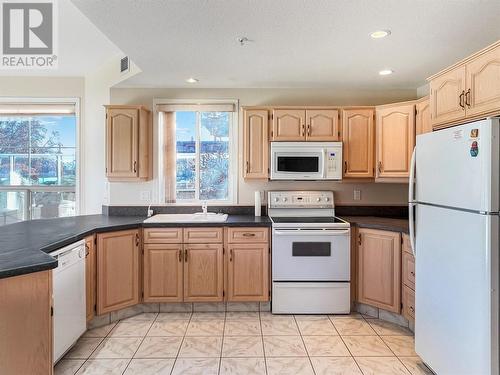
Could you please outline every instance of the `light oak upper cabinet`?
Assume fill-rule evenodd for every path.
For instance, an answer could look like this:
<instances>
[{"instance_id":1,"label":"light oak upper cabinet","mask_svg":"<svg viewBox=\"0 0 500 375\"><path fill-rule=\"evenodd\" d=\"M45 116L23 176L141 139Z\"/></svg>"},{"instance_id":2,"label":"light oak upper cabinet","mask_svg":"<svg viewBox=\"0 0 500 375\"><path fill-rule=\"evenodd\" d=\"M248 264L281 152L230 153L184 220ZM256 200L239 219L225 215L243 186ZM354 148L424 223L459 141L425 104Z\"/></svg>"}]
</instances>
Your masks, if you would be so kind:
<instances>
[{"instance_id":1,"label":"light oak upper cabinet","mask_svg":"<svg viewBox=\"0 0 500 375\"><path fill-rule=\"evenodd\" d=\"M374 144L375 140L374 117L374 109L344 109L342 118L343 140L344 174L344 178L373 178L374 174Z\"/></svg>"},{"instance_id":2,"label":"light oak upper cabinet","mask_svg":"<svg viewBox=\"0 0 500 375\"><path fill-rule=\"evenodd\" d=\"M319 110L306 110L306 141L336 141L340 140L339 111L335 110L317 109Z\"/></svg>"},{"instance_id":3,"label":"light oak upper cabinet","mask_svg":"<svg viewBox=\"0 0 500 375\"><path fill-rule=\"evenodd\" d=\"M306 111L302 109L273 109L272 139L274 141L304 141L306 137L305 121Z\"/></svg>"},{"instance_id":4,"label":"light oak upper cabinet","mask_svg":"<svg viewBox=\"0 0 500 375\"><path fill-rule=\"evenodd\" d=\"M223 244L186 244L184 247L184 301L189 302L198 302L209 301L214 302L219 301L223 301Z\"/></svg>"},{"instance_id":5,"label":"light oak upper cabinet","mask_svg":"<svg viewBox=\"0 0 500 375\"><path fill-rule=\"evenodd\" d=\"M430 84L431 123L434 128L441 128L469 120L479 119L489 116L500 114L500 40L492 45L468 57L460 62L429 78Z\"/></svg>"},{"instance_id":6,"label":"light oak upper cabinet","mask_svg":"<svg viewBox=\"0 0 500 375\"><path fill-rule=\"evenodd\" d=\"M181 302L183 299L183 249L181 244L144 244L144 269L143 274L144 302Z\"/></svg>"},{"instance_id":7,"label":"light oak upper cabinet","mask_svg":"<svg viewBox=\"0 0 500 375\"><path fill-rule=\"evenodd\" d=\"M429 97L425 97L420 99L416 103L416 115L415 119L416 125L416 135L432 132L432 126L430 116L430 108Z\"/></svg>"},{"instance_id":8,"label":"light oak upper cabinet","mask_svg":"<svg viewBox=\"0 0 500 375\"><path fill-rule=\"evenodd\" d=\"M228 236L227 269L228 279L227 281L228 289L227 301L269 301L269 285L270 281L269 276L269 232L268 228L228 228Z\"/></svg>"},{"instance_id":9,"label":"light oak upper cabinet","mask_svg":"<svg viewBox=\"0 0 500 375\"><path fill-rule=\"evenodd\" d=\"M401 238L399 233L361 228L358 228L358 252L357 256L358 262L358 294L357 298L359 302L375 306L392 312L399 313L401 306Z\"/></svg>"},{"instance_id":10,"label":"light oak upper cabinet","mask_svg":"<svg viewBox=\"0 0 500 375\"><path fill-rule=\"evenodd\" d=\"M460 66L434 79L430 83L431 120L433 125L460 120L465 118L465 81L466 77L465 70L465 66Z\"/></svg>"},{"instance_id":11,"label":"light oak upper cabinet","mask_svg":"<svg viewBox=\"0 0 500 375\"><path fill-rule=\"evenodd\" d=\"M466 72L467 91L465 93L465 101L467 116L475 116L481 114L487 114L492 112L496 112L500 110L500 42L496 47L480 55L476 58L467 63L465 68Z\"/></svg>"},{"instance_id":12,"label":"light oak upper cabinet","mask_svg":"<svg viewBox=\"0 0 500 375\"><path fill-rule=\"evenodd\" d=\"M95 241L94 236L90 236L85 239L86 257L85 261L86 277L86 319L88 323L94 316L96 301L96 254Z\"/></svg>"},{"instance_id":13,"label":"light oak upper cabinet","mask_svg":"<svg viewBox=\"0 0 500 375\"><path fill-rule=\"evenodd\" d=\"M269 166L269 151L268 138L269 130L268 128L269 114L268 110L259 110L244 110L243 114L244 122L244 179L267 179Z\"/></svg>"},{"instance_id":14,"label":"light oak upper cabinet","mask_svg":"<svg viewBox=\"0 0 500 375\"><path fill-rule=\"evenodd\" d=\"M140 249L140 239L138 230L127 230L115 232L97 234L97 315L125 308L139 303L139 271Z\"/></svg>"},{"instance_id":15,"label":"light oak upper cabinet","mask_svg":"<svg viewBox=\"0 0 500 375\"><path fill-rule=\"evenodd\" d=\"M411 154L412 154L415 142L415 103L399 103L397 104L377 107L376 112L376 178L396 178L400 180L408 178L409 174Z\"/></svg>"},{"instance_id":16,"label":"light oak upper cabinet","mask_svg":"<svg viewBox=\"0 0 500 375\"><path fill-rule=\"evenodd\" d=\"M106 107L106 175L109 180L114 181L124 181L147 180L152 178L152 127L149 110L141 106L117 106L111 105Z\"/></svg>"}]
</instances>

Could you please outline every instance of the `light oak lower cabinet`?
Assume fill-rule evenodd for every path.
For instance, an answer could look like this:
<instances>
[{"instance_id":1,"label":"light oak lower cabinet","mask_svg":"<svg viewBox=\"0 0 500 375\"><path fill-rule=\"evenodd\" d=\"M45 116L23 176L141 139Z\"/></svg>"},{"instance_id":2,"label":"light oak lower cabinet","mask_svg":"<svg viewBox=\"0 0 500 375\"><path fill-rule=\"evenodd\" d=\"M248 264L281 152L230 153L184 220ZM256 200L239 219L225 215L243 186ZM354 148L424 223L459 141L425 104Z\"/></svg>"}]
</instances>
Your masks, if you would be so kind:
<instances>
[{"instance_id":1,"label":"light oak lower cabinet","mask_svg":"<svg viewBox=\"0 0 500 375\"><path fill-rule=\"evenodd\" d=\"M88 323L94 317L96 306L96 259L95 236L90 236L85 239L86 257L85 263L86 275L86 319Z\"/></svg>"},{"instance_id":2,"label":"light oak lower cabinet","mask_svg":"<svg viewBox=\"0 0 500 375\"><path fill-rule=\"evenodd\" d=\"M269 300L269 247L267 243L238 243L234 244L229 244L228 249L229 253L228 266L228 301L265 301Z\"/></svg>"},{"instance_id":3,"label":"light oak lower cabinet","mask_svg":"<svg viewBox=\"0 0 500 375\"><path fill-rule=\"evenodd\" d=\"M53 329L51 309L52 305L52 270L0 279L0 374L11 375L31 374L48 375L53 374Z\"/></svg>"},{"instance_id":4,"label":"light oak lower cabinet","mask_svg":"<svg viewBox=\"0 0 500 375\"><path fill-rule=\"evenodd\" d=\"M402 315L409 320L414 320L415 318L415 259L410 246L408 235L404 234L402 236Z\"/></svg>"},{"instance_id":5,"label":"light oak lower cabinet","mask_svg":"<svg viewBox=\"0 0 500 375\"><path fill-rule=\"evenodd\" d=\"M381 308L392 312L399 313L401 308L401 238L400 233L362 228L358 228L358 293L357 298L359 302Z\"/></svg>"},{"instance_id":6,"label":"light oak lower cabinet","mask_svg":"<svg viewBox=\"0 0 500 375\"><path fill-rule=\"evenodd\" d=\"M184 247L184 301L189 302L204 302L208 301L212 302L223 301L223 244L186 244Z\"/></svg>"},{"instance_id":7,"label":"light oak lower cabinet","mask_svg":"<svg viewBox=\"0 0 500 375\"><path fill-rule=\"evenodd\" d=\"M138 230L126 230L107 233L102 233L97 235L97 311L98 315L125 308L139 303L139 282L140 238Z\"/></svg>"},{"instance_id":8,"label":"light oak lower cabinet","mask_svg":"<svg viewBox=\"0 0 500 375\"><path fill-rule=\"evenodd\" d=\"M144 278L143 283L144 293L143 298L144 302L181 302L183 298L183 249L181 244L144 244L144 268L143 272Z\"/></svg>"}]
</instances>

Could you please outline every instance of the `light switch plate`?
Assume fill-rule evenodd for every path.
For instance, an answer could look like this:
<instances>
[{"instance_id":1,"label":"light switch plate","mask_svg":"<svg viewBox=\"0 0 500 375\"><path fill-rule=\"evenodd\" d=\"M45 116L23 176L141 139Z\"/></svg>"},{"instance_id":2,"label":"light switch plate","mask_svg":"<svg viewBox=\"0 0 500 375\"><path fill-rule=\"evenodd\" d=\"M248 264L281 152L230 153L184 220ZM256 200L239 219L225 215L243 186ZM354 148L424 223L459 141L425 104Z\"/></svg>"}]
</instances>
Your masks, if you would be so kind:
<instances>
[{"instance_id":1,"label":"light switch plate","mask_svg":"<svg viewBox=\"0 0 500 375\"><path fill-rule=\"evenodd\" d=\"M353 198L356 202L357 201L361 200L361 190L356 190L356 188L353 192Z\"/></svg>"}]
</instances>

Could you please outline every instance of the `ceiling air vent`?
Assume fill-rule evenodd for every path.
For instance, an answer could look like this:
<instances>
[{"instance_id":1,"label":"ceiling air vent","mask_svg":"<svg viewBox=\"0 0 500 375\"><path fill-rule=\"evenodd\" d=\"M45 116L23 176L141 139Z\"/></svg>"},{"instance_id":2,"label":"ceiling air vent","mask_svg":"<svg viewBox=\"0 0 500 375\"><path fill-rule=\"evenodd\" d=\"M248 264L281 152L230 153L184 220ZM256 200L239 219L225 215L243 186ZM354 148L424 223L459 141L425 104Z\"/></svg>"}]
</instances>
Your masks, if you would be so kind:
<instances>
[{"instance_id":1,"label":"ceiling air vent","mask_svg":"<svg viewBox=\"0 0 500 375\"><path fill-rule=\"evenodd\" d=\"M129 59L127 55L120 60L120 71L121 73L128 72L129 70Z\"/></svg>"}]
</instances>

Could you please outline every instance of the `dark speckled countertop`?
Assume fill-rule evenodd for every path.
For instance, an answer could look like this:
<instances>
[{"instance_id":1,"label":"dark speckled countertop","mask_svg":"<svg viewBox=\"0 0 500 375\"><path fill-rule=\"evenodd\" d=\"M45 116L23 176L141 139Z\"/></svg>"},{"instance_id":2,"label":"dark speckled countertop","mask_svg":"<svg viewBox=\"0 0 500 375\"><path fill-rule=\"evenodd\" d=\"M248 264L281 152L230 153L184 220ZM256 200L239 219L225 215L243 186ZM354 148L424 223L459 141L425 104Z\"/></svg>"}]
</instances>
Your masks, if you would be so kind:
<instances>
[{"instance_id":1,"label":"dark speckled countertop","mask_svg":"<svg viewBox=\"0 0 500 375\"><path fill-rule=\"evenodd\" d=\"M410 232L409 231L409 226L408 219L398 218L379 217L371 216L341 216L341 218L349 222L353 225L364 228L367 228L383 230L406 233Z\"/></svg>"},{"instance_id":2,"label":"dark speckled countertop","mask_svg":"<svg viewBox=\"0 0 500 375\"><path fill-rule=\"evenodd\" d=\"M0 278L4 278L51 269L57 267L57 260L48 254L53 251L82 239L91 234L96 233L145 227L185 226L271 226L271 220L266 216L258 217L247 215L229 215L226 223L193 223L143 224L144 216L118 216L96 215L86 215L73 217L30 221L7 225L0 227Z\"/></svg>"}]
</instances>

